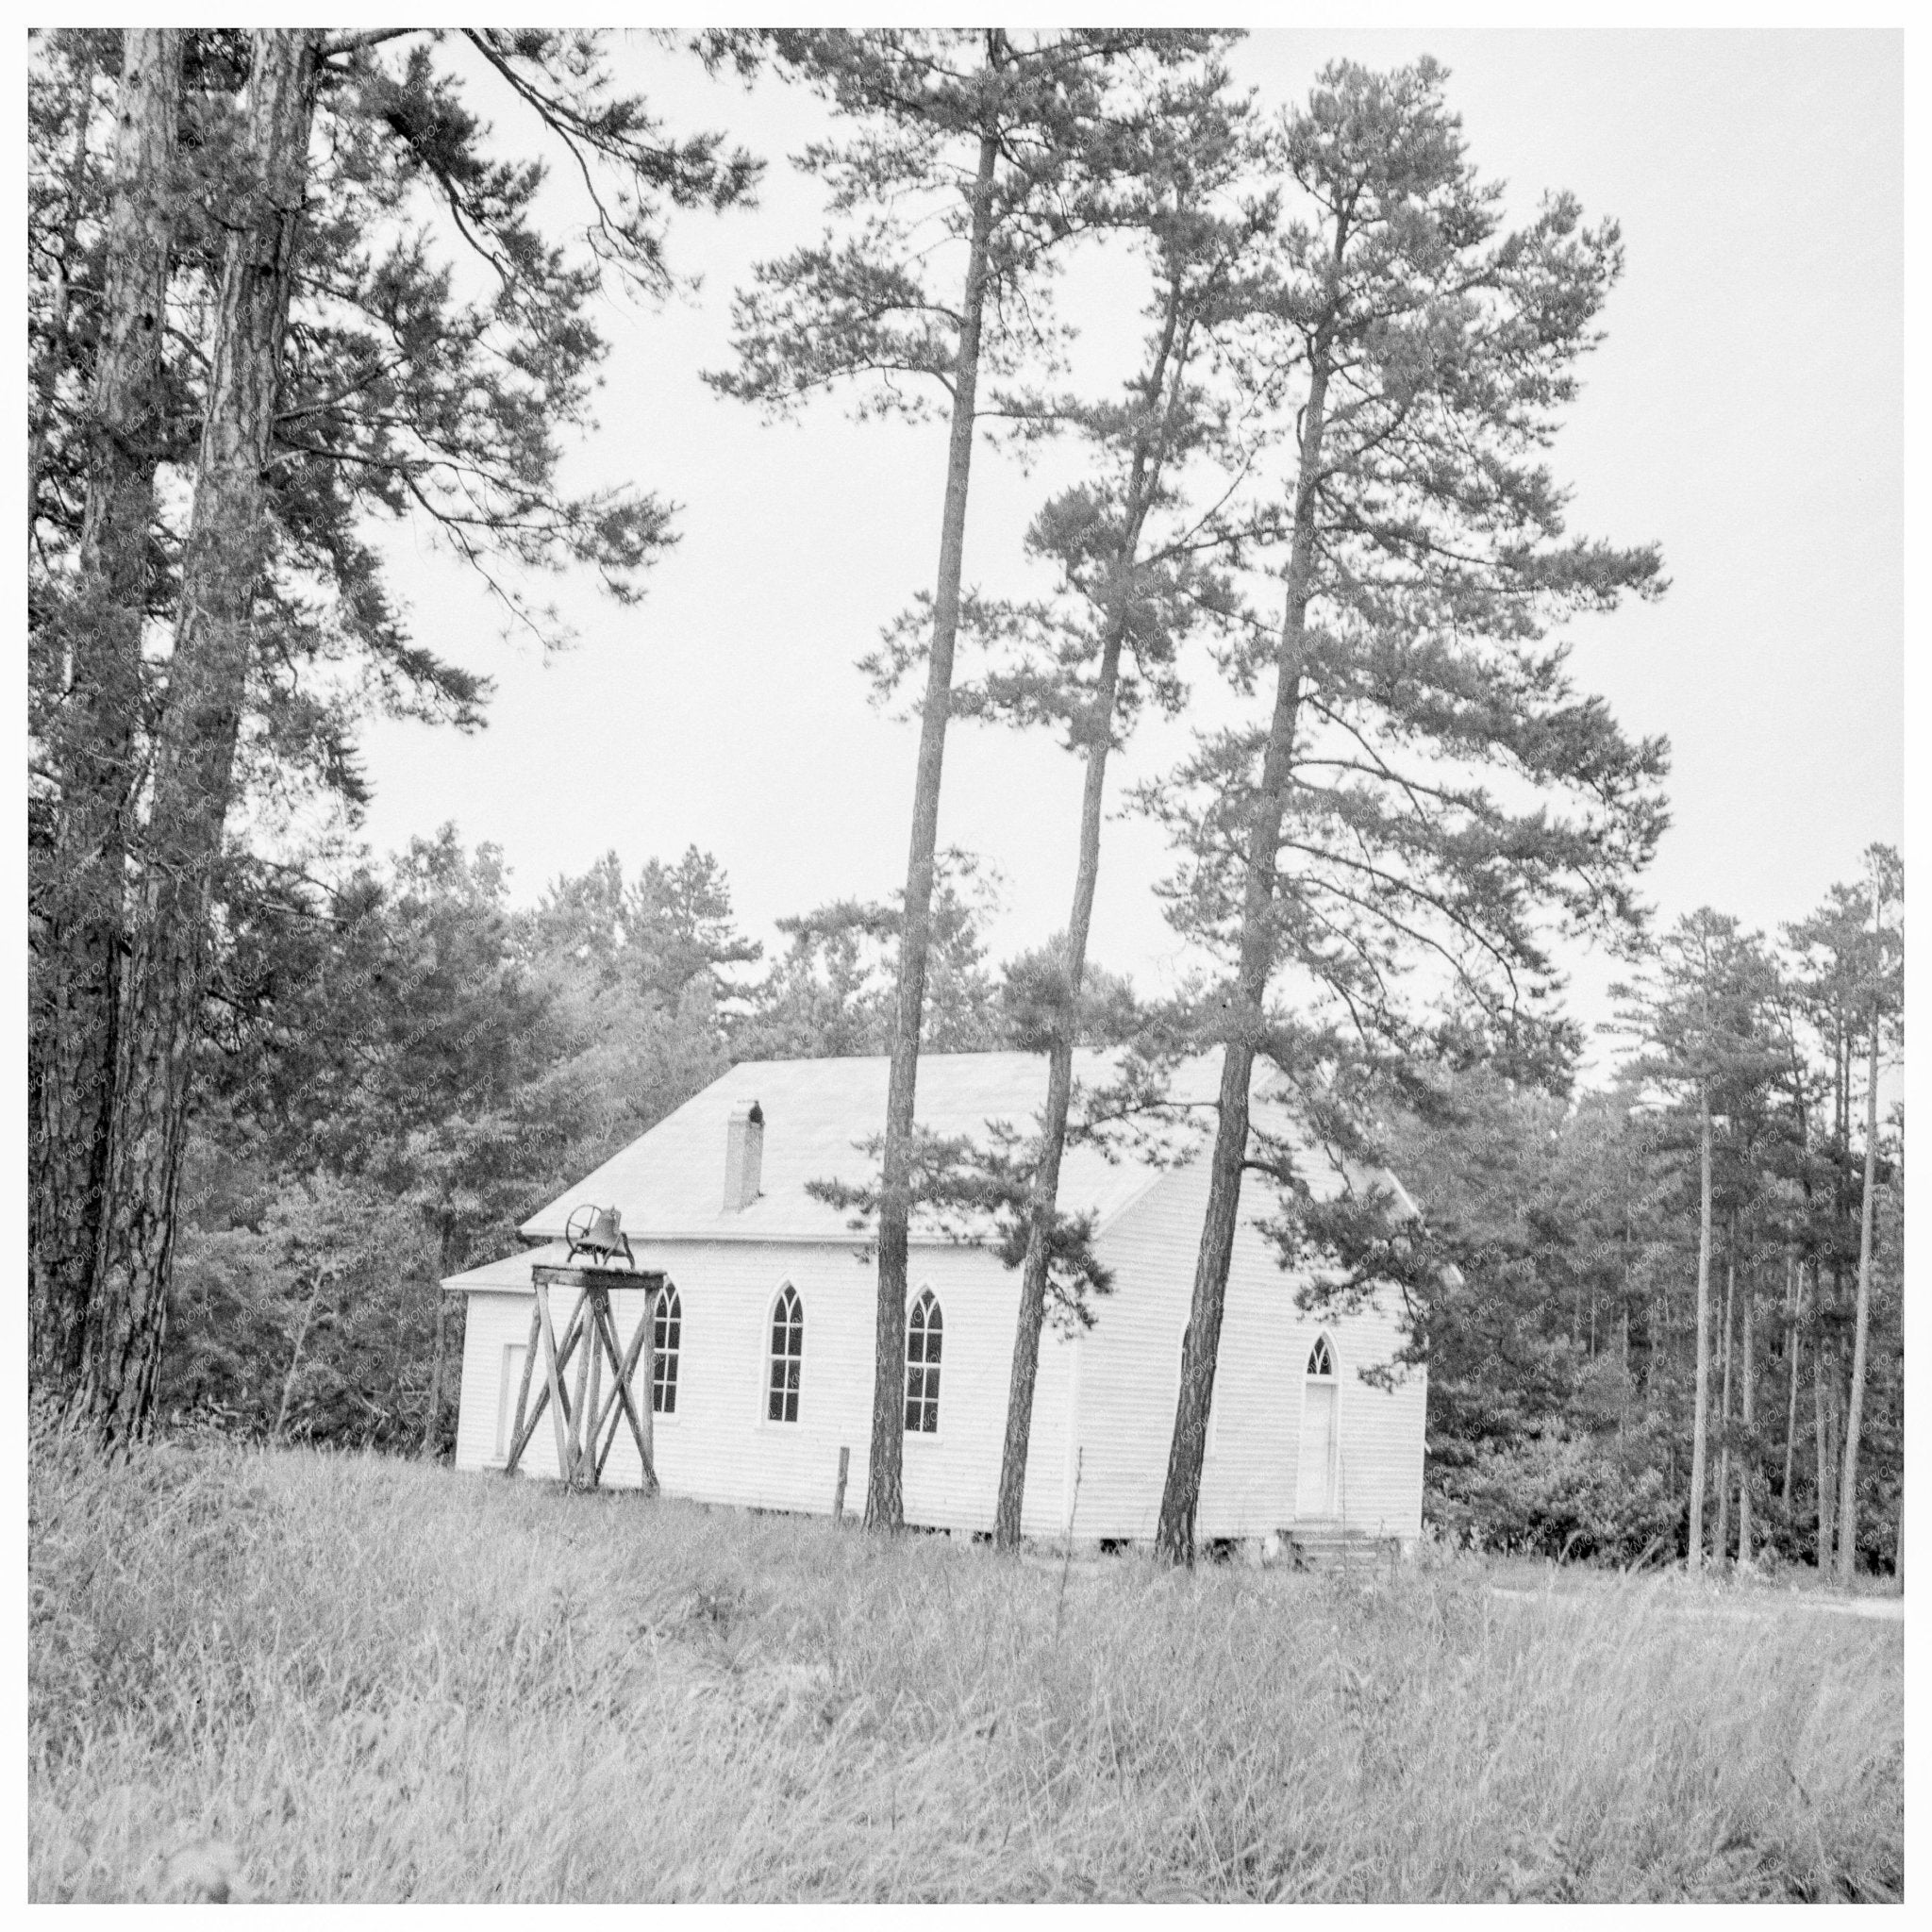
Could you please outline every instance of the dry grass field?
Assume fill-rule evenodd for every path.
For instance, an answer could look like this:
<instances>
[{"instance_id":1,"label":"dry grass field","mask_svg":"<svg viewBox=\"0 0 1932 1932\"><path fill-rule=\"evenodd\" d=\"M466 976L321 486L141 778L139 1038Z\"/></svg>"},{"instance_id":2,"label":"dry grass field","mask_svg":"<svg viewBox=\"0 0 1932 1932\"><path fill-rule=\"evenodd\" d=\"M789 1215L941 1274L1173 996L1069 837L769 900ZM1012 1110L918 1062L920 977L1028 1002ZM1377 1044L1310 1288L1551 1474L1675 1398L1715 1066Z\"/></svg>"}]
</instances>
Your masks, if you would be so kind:
<instances>
[{"instance_id":1,"label":"dry grass field","mask_svg":"<svg viewBox=\"0 0 1932 1932\"><path fill-rule=\"evenodd\" d=\"M1548 1596L1498 1594L1476 1563L1320 1578L1224 1566L1175 1575L1131 1556L1063 1567L927 1536L883 1541L824 1524L521 1485L381 1459L159 1447L120 1470L41 1442L31 1471L29 1745L30 1895L38 1901L230 1893L258 1899L1895 1899L1903 1896L1903 1625L1857 1621L1762 1591L1748 1620L1680 1579L1616 1580Z\"/></svg>"}]
</instances>

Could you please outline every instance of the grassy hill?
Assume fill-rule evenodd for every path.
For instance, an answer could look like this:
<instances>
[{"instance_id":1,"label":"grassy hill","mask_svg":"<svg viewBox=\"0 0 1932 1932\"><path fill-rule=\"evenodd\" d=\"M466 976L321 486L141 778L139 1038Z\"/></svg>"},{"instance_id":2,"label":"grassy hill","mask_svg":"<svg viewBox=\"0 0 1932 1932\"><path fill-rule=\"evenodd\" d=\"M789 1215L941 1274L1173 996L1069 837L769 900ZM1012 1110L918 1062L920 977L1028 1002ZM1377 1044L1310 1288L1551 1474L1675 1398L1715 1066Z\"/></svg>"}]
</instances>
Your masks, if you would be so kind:
<instances>
[{"instance_id":1,"label":"grassy hill","mask_svg":"<svg viewBox=\"0 0 1932 1932\"><path fill-rule=\"evenodd\" d=\"M269 1899L1083 1899L1899 1898L1903 1884L1903 1626L1832 1617L1803 1598L1669 1579L1619 1581L1543 1598L1499 1594L1475 1562L1320 1578L1227 1567L1177 1575L1130 1557L1071 1565L919 1536L888 1542L827 1524L557 1490L380 1458L158 1447L120 1469L40 1440L30 1474L29 1887L37 1901L232 1893Z\"/></svg>"}]
</instances>

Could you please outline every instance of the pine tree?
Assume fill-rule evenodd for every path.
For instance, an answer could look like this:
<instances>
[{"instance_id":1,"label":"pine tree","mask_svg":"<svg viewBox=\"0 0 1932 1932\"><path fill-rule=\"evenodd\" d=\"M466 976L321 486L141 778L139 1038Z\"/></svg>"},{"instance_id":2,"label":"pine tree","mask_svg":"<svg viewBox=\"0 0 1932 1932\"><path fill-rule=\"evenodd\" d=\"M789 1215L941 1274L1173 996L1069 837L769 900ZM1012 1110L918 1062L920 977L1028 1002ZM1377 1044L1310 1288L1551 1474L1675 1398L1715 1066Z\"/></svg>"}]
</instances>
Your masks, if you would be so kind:
<instances>
[{"instance_id":1,"label":"pine tree","mask_svg":"<svg viewBox=\"0 0 1932 1932\"><path fill-rule=\"evenodd\" d=\"M1785 928L1795 1003L1824 1068L1812 1087L1828 1118L1810 1138L1818 1158L1828 1166L1828 1186L1811 1186L1811 1162L1807 1162L1807 1241L1812 1256L1813 1303L1810 1324L1817 1517L1816 1561L1821 1574L1840 1565L1847 1533L1842 1506L1850 1416L1850 1383L1857 1357L1857 1282L1861 1260L1869 1286L1871 1257L1865 1241L1863 1167L1876 1174L1875 1135L1868 1131L1862 1161L1855 1148L1853 1123L1857 1066L1862 1046L1866 1061L1868 1130L1875 1120L1871 1062L1874 1016L1880 1032L1899 1012L1897 952L1902 955L1903 930L1874 926L1874 891L1886 906L1903 903L1903 874L1895 852L1875 846L1867 854L1869 877L1864 885L1835 885L1814 914ZM1847 1309L1847 1274L1853 1276Z\"/></svg>"},{"instance_id":2,"label":"pine tree","mask_svg":"<svg viewBox=\"0 0 1932 1932\"><path fill-rule=\"evenodd\" d=\"M844 899L775 922L789 942L763 980L748 991L747 1010L734 1019L731 1029L734 1058L802 1058L889 1054L891 1044L901 917L896 906ZM947 848L937 856L923 1042L938 1052L984 1051L1009 1044L999 983L987 967L983 925L996 908L995 883L974 856Z\"/></svg>"},{"instance_id":3,"label":"pine tree","mask_svg":"<svg viewBox=\"0 0 1932 1932\"><path fill-rule=\"evenodd\" d=\"M1247 104L1234 98L1219 70L1162 92L1121 171L1108 219L1144 247L1152 282L1144 361L1122 402L1055 405L1058 424L1075 428L1093 452L1095 474L1046 505L1029 534L1028 548L1060 571L1059 597L1045 606L974 608L974 628L1009 645L998 666L955 694L959 714L1059 726L1085 764L1076 869L1067 927L1053 945L1047 1008L1048 1086L1039 1128L993 1528L998 1547L1018 1545L1041 1340L1049 1296L1049 1267L1064 1238L1058 1193L1098 874L1108 754L1148 701L1174 712L1185 695L1173 666L1189 633L1226 610L1229 593L1216 557L1237 540L1224 502L1191 513L1179 479L1204 461L1238 475L1249 457L1232 404L1204 380L1204 369L1259 298L1259 252L1274 219L1272 200L1256 192L1261 157Z\"/></svg>"},{"instance_id":4,"label":"pine tree","mask_svg":"<svg viewBox=\"0 0 1932 1932\"><path fill-rule=\"evenodd\" d=\"M77 1374L99 1231L114 1074L128 825L138 781L142 636L148 602L154 495L167 408L163 371L173 246L182 47L178 30L130 28L123 37L112 181L86 447L84 509L72 580L62 588L49 629L63 699L42 735L42 758L56 791L38 907L42 923L35 958L45 999L33 1001L35 1115L30 1179L31 1358L33 1373L64 1393ZM43 355L29 473L30 520L35 520L59 368L68 358L66 299L78 242L92 72L85 54L55 316Z\"/></svg>"},{"instance_id":5,"label":"pine tree","mask_svg":"<svg viewBox=\"0 0 1932 1932\"><path fill-rule=\"evenodd\" d=\"M423 514L540 634L543 623L500 569L590 561L622 597L669 538L667 506L633 491L572 497L556 487L558 425L583 424L601 340L583 313L608 262L648 290L667 286L658 212L662 202L720 207L742 196L757 171L743 157L722 158L715 139L669 144L635 99L612 94L592 37L537 30L466 36L500 81L582 163L596 212L584 254L547 245L531 218L543 169L488 160L483 127L421 40L392 70L375 51L406 31L380 29L326 42L319 35L194 36L198 189L210 202L193 229L221 258L193 271L212 293L206 381L189 380L203 414L191 529L178 553L175 646L150 745L151 806L140 840L100 1245L92 1284L79 1408L115 1441L137 1432L147 1404L164 1313L175 1184L230 805L242 791L313 781L357 804L353 719L367 699L474 724L485 684L413 645L383 591L378 561L358 526L368 513ZM424 206L437 204L498 281L495 296L463 305L429 245ZM246 75L248 105L238 131L222 105L223 66ZM46 521L58 531L67 512L51 437ZM312 160L308 130L322 112L332 138ZM361 686L338 675L342 658L360 663Z\"/></svg>"},{"instance_id":6,"label":"pine tree","mask_svg":"<svg viewBox=\"0 0 1932 1932\"><path fill-rule=\"evenodd\" d=\"M1633 1074L1694 1113L1697 1165L1696 1334L1687 1555L1693 1571L1705 1562L1704 1521L1708 1481L1710 1375L1712 1368L1711 1286L1721 1130L1734 1167L1748 1140L1744 1123L1764 1110L1765 1094L1781 1071L1781 1048L1766 1017L1774 997L1774 971L1761 945L1726 915L1704 908L1679 921L1657 950L1655 969L1644 981L1613 989L1627 1003L1619 1020L1645 1049L1630 1066ZM1740 1182L1734 1171L1724 1176L1725 1192L1734 1202ZM1721 1514L1717 1556L1724 1557L1723 1524L1728 1509ZM1727 1351L1731 1300L1724 1302ZM1724 1422L1728 1426L1728 1367Z\"/></svg>"},{"instance_id":7,"label":"pine tree","mask_svg":"<svg viewBox=\"0 0 1932 1932\"><path fill-rule=\"evenodd\" d=\"M77 1398L79 1411L108 1443L127 1444L142 1430L158 1368L192 1043L206 978L210 877L229 804L235 742L248 662L249 625L263 544L263 486L275 420L282 340L307 177L309 133L324 48L312 30L259 30L252 37L246 180L240 186L215 325L215 352L171 671L169 705L158 743L141 892L133 909L123 1029L118 1042L99 1247L90 1298Z\"/></svg>"},{"instance_id":8,"label":"pine tree","mask_svg":"<svg viewBox=\"0 0 1932 1932\"><path fill-rule=\"evenodd\" d=\"M45 58L28 68L29 419L28 433L27 541L30 560L38 542L42 477L61 392L75 363L79 317L75 300L77 286L86 286L82 226L89 214L96 163L90 145L97 109L96 82L103 70L105 33L67 28L45 36Z\"/></svg>"},{"instance_id":9,"label":"pine tree","mask_svg":"<svg viewBox=\"0 0 1932 1932\"><path fill-rule=\"evenodd\" d=\"M1837 1581L1848 1588L1857 1569L1858 1534L1857 1483L1871 1314L1874 1217L1877 1192L1878 1121L1877 1092L1882 1038L1888 1018L1900 1011L1904 980L1902 924L1888 933L1885 921L1887 908L1903 900L1903 869L1894 852L1874 846L1867 855L1871 876L1871 932L1862 972L1869 990L1864 1021L1867 1032L1866 1116L1853 1352L1838 1512Z\"/></svg>"},{"instance_id":10,"label":"pine tree","mask_svg":"<svg viewBox=\"0 0 1932 1932\"><path fill-rule=\"evenodd\" d=\"M698 974L670 1012L621 947L612 971L582 953L581 929L544 913L513 911L502 855L487 845L468 851L448 826L380 866L366 866L333 884L267 871L232 903L247 919L224 928L215 964L223 1024L217 1051L205 1053L183 1181L180 1248L160 1398L168 1407L208 1407L253 1433L269 1432L289 1387L288 1430L319 1440L444 1451L462 1305L438 1291L441 1279L488 1254L512 1248L520 1222L716 1077L726 1065L724 1035ZM578 905L609 880L593 879L559 881L555 897ZM728 897L722 874L705 862L708 896ZM307 1340L291 1384L290 1337L300 1327ZM632 897L619 875L609 904Z\"/></svg>"},{"instance_id":11,"label":"pine tree","mask_svg":"<svg viewBox=\"0 0 1932 1932\"><path fill-rule=\"evenodd\" d=\"M879 1222L874 1408L864 1523L891 1530L903 1523L903 1376L917 1066L925 1000L942 766L960 611L966 513L982 377L1009 372L1028 349L1044 346L1041 308L1051 250L1091 218L1086 190L1104 163L1108 122L1123 111L1110 97L1109 70L1138 58L1154 65L1191 54L1202 36L1110 30L1020 35L991 29L773 32L766 38L782 67L826 97L853 129L844 142L815 145L803 158L829 183L833 210L855 219L856 229L763 265L735 308L736 370L710 378L722 391L783 414L833 383L862 384L861 410L924 416L929 382L947 398L948 456L900 933ZM930 215L939 233L965 245L958 300L929 285L909 230L916 214Z\"/></svg>"},{"instance_id":12,"label":"pine tree","mask_svg":"<svg viewBox=\"0 0 1932 1932\"><path fill-rule=\"evenodd\" d=\"M1627 741L1600 701L1575 693L1547 630L1565 616L1658 589L1657 558L1564 537L1562 493L1540 460L1621 259L1615 227L1584 227L1574 202L1558 196L1524 230L1500 234L1497 191L1477 182L1432 61L1384 76L1346 62L1327 68L1283 134L1287 228L1272 358L1296 384L1294 470L1280 501L1282 621L1249 631L1228 662L1238 691L1274 680L1267 723L1217 735L1146 800L1181 847L1169 917L1227 962L1208 1023L1224 1050L1217 1128L1158 1541L1169 1559L1188 1561L1243 1170L1257 1159L1286 1178L1287 1150L1256 1150L1249 1133L1250 1074L1263 1054L1307 1089L1344 1035L1378 1053L1428 1047L1407 969L1426 960L1467 1002L1466 1030L1524 1058L1561 1050L1569 1031L1549 1014L1552 968L1539 921L1625 930L1637 913L1626 886L1661 830L1662 745ZM1318 1010L1295 1022L1269 1003L1280 974Z\"/></svg>"}]
</instances>

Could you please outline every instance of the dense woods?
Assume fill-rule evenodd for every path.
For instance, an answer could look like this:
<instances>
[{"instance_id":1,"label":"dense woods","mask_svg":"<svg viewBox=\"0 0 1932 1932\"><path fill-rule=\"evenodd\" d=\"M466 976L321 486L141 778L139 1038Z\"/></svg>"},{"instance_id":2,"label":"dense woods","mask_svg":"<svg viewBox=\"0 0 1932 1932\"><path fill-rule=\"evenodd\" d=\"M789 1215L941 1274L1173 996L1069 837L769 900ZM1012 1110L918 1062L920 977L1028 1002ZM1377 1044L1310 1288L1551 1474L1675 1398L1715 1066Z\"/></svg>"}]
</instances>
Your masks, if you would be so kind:
<instances>
[{"instance_id":1,"label":"dense woods","mask_svg":"<svg viewBox=\"0 0 1932 1932\"><path fill-rule=\"evenodd\" d=\"M451 1444L462 1313L438 1282L513 1246L517 1223L741 1058L889 1054L892 1086L871 1177L828 1175L876 1233L878 1389L868 1521L896 1526L908 1216L922 1185L990 1201L1022 1289L998 1523L1016 1541L1041 1324L1094 1285L1057 1176L1096 1104L1071 1077L1076 1046L1124 1049L1113 1111L1161 1120L1163 1071L1203 1050L1224 1055L1221 1103L1193 1152L1213 1176L1172 1434L1161 1548L1188 1561L1233 1227L1260 1219L1319 1307L1395 1286L1405 1341L1380 1374L1429 1374L1426 1516L1447 1541L1580 1558L1897 1568L1903 1478L1904 875L1897 853L1873 845L1808 917L1765 935L1709 907L1661 922L1637 890L1668 824L1668 746L1628 735L1569 667L1565 625L1666 591L1655 546L1574 533L1548 454L1624 261L1617 225L1557 192L1511 226L1431 61L1386 74L1339 62L1285 111L1233 86L1215 33L887 31L711 35L653 54L812 90L841 138L809 153L833 226L757 270L707 381L772 415L839 391L862 413L945 423L937 570L863 663L880 695L911 694L921 736L905 878L747 932L714 855L617 853L540 889L448 824L383 858L359 842L359 724L379 712L467 730L488 710L489 680L419 642L384 583L385 530L428 532L480 575L513 626L567 646L532 586L541 571L586 570L628 602L674 536L675 451L637 488L575 495L561 478L605 353L597 304L674 286L676 229L748 201L764 165L726 133L673 133L618 82L604 37L558 31L59 30L34 39L29 91L30 1305L35 1394L74 1426L125 1446L157 1424L439 1456ZM988 951L999 860L938 840L948 722L1053 732L1084 777L1066 924L1006 960ZM1027 1140L924 1163L914 1127L919 1049L1041 1051L1041 1109ZM972 463L1047 447L1077 453L1078 480L1045 496L1024 541L1037 596L977 595L965 539ZM1399 1174L1424 1218L1394 1230L1373 1197L1314 1205L1289 1148L1250 1125L1246 1097L1258 1079L1286 1085L1315 1141ZM1124 384L1092 380L1053 318L1058 279L1100 254L1137 278L1143 336ZM1096 893L1156 890L1197 974L1153 1000L1089 957ZM1561 945L1586 937L1628 962L1596 1072L1562 999ZM1200 725L1176 767L1124 797L1108 764L1150 711ZM1165 830L1174 864L1158 884L1106 872L1103 823L1126 808Z\"/></svg>"},{"instance_id":2,"label":"dense woods","mask_svg":"<svg viewBox=\"0 0 1932 1932\"><path fill-rule=\"evenodd\" d=\"M175 1306L159 1395L164 1415L258 1434L435 1451L450 1441L459 1339L434 1286L442 1275L513 1247L516 1223L740 1058L882 1050L890 1029L894 918L886 906L830 907L801 916L769 959L737 926L720 870L698 852L625 878L615 857L515 911L496 854L467 853L447 831L327 896L290 886L224 968L232 999L201 1044L207 1095L185 1179ZM1629 1562L1683 1547L1692 1455L1700 1203L1700 1112L1629 1073L1606 1090L1556 1092L1469 1058L1437 1062L1427 1085L1363 1073L1353 1114L1429 1213L1400 1255L1373 1227L1307 1210L1292 1234L1401 1287L1413 1321L1394 1374L1425 1358L1429 1378L1427 1514L1444 1536L1488 1547ZM1812 921L1774 949L1738 1063L1756 1063L1763 1085L1714 1118L1708 1552L1813 1560L1820 1520L1834 1552L1856 1326L1863 1187L1861 1039L1802 940ZM1893 1111L1878 1140L1856 1536L1865 1568L1893 1564L1903 1474L1903 1120ZM1032 961L989 962L969 892L941 891L929 1034L954 1050L1030 1044ZM1349 1265L1332 1270L1322 1293L1340 1302L1355 1291Z\"/></svg>"}]
</instances>

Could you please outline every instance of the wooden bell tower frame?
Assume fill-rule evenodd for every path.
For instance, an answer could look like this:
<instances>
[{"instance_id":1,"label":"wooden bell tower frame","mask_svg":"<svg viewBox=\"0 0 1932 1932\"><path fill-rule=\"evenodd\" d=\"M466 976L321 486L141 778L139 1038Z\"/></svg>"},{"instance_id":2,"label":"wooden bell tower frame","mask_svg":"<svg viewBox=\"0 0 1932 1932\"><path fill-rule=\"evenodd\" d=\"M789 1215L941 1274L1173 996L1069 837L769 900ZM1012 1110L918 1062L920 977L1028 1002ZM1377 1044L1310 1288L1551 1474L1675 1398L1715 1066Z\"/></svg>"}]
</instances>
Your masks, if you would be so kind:
<instances>
[{"instance_id":1,"label":"wooden bell tower frame","mask_svg":"<svg viewBox=\"0 0 1932 1932\"><path fill-rule=\"evenodd\" d=\"M621 1421L627 1421L640 1455L645 1493L656 1494L658 1487L654 1466L651 1392L656 1374L654 1331L658 1298L668 1286L664 1274L628 1269L536 1264L532 1267L534 1307L505 1474L512 1476L547 1407L555 1427L559 1478L572 1488L596 1490ZM611 1290L642 1291L645 1302L628 1349L621 1352L609 1299ZM551 1305L551 1290L561 1287L577 1291L559 1347ZM645 1395L641 1416L630 1384L641 1360ZM532 1407L529 1396L540 1348L544 1365L543 1381ZM565 1386L573 1357L577 1360L575 1395ZM612 1373L608 1391L601 1387L606 1363Z\"/></svg>"}]
</instances>

